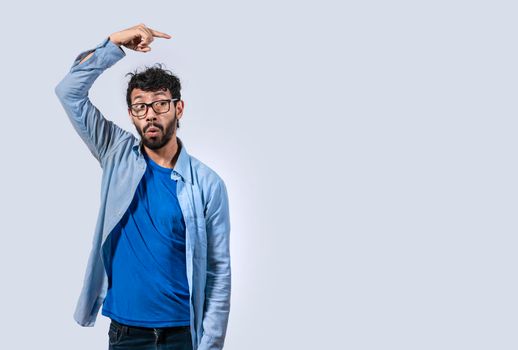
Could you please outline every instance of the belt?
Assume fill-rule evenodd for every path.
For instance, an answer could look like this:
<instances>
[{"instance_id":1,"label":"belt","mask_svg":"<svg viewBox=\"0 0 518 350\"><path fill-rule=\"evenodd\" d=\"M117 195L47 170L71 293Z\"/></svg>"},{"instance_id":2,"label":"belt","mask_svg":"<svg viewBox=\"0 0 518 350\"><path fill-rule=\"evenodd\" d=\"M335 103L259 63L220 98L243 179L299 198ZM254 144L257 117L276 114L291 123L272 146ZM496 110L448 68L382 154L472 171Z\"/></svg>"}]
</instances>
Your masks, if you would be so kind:
<instances>
[{"instance_id":1,"label":"belt","mask_svg":"<svg viewBox=\"0 0 518 350\"><path fill-rule=\"evenodd\" d=\"M184 326L162 327L155 328L136 326L128 325L120 323L112 318L111 320L111 324L120 329L123 334L138 333L143 333L141 332L147 333L154 334L157 340L163 335L168 334L176 334L190 332L190 326Z\"/></svg>"}]
</instances>

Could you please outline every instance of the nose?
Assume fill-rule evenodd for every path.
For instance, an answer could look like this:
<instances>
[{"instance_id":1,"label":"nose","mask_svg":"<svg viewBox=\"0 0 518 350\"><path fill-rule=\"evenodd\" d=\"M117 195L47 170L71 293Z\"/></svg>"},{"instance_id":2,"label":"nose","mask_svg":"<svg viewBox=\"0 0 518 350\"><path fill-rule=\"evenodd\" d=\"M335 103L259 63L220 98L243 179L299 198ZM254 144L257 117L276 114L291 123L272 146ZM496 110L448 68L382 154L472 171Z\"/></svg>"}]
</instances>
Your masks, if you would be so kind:
<instances>
[{"instance_id":1,"label":"nose","mask_svg":"<svg viewBox=\"0 0 518 350\"><path fill-rule=\"evenodd\" d=\"M154 111L153 108L149 107L146 114L146 119L147 121L154 120L158 117L157 116Z\"/></svg>"}]
</instances>

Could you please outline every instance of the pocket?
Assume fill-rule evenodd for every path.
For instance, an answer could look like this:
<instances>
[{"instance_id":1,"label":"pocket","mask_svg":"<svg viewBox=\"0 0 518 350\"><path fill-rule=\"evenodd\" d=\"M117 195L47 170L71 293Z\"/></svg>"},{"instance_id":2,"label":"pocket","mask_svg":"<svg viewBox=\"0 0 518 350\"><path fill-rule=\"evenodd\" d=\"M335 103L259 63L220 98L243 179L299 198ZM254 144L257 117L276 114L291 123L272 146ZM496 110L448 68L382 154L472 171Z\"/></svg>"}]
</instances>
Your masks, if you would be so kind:
<instances>
[{"instance_id":1,"label":"pocket","mask_svg":"<svg viewBox=\"0 0 518 350\"><path fill-rule=\"evenodd\" d=\"M120 341L122 334L122 330L116 325L112 322L111 321L109 328L108 337L109 335L109 343L110 345L114 345L118 343Z\"/></svg>"}]
</instances>

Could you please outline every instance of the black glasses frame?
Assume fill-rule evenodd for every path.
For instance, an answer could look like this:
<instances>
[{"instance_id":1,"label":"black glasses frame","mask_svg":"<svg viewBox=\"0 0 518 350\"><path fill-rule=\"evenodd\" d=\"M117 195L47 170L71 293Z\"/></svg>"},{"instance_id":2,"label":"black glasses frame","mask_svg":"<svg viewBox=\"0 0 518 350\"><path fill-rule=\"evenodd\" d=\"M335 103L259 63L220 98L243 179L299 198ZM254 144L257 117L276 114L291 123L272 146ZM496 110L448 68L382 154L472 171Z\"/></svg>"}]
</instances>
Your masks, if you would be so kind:
<instances>
[{"instance_id":1,"label":"black glasses frame","mask_svg":"<svg viewBox=\"0 0 518 350\"><path fill-rule=\"evenodd\" d=\"M145 103L141 102L132 104L130 106L130 110L133 117L140 119L142 119L146 117L149 107L151 107L156 114L162 114L166 113L170 111L170 107L171 103L172 102L180 100L177 98L173 98L175 99L163 99L151 102L152 103ZM167 101L169 102L168 106L168 110L160 113L156 111L153 105L156 103L161 102L165 102L163 101ZM142 116L138 116L133 113L133 106L135 106L136 105L145 105L146 107L144 114Z\"/></svg>"}]
</instances>

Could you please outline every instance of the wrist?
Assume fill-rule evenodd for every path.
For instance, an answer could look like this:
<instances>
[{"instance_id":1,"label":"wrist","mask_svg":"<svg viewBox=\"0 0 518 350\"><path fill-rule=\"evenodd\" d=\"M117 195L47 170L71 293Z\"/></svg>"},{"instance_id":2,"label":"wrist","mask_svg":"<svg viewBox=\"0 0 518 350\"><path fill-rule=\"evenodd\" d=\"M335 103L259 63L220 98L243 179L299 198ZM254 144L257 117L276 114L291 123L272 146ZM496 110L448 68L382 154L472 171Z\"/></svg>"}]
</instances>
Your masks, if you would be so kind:
<instances>
[{"instance_id":1,"label":"wrist","mask_svg":"<svg viewBox=\"0 0 518 350\"><path fill-rule=\"evenodd\" d=\"M113 38L113 35L110 35L109 38L110 41L120 47L121 43L117 41L117 40Z\"/></svg>"}]
</instances>

